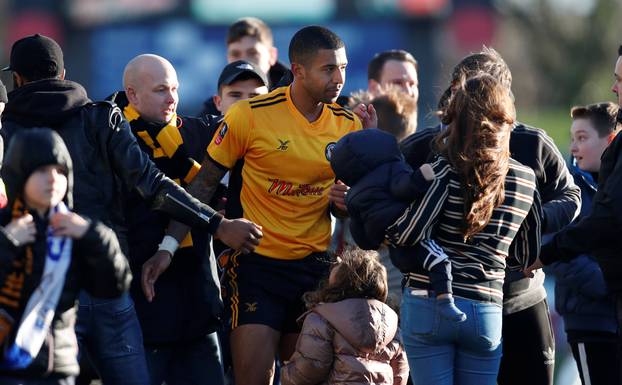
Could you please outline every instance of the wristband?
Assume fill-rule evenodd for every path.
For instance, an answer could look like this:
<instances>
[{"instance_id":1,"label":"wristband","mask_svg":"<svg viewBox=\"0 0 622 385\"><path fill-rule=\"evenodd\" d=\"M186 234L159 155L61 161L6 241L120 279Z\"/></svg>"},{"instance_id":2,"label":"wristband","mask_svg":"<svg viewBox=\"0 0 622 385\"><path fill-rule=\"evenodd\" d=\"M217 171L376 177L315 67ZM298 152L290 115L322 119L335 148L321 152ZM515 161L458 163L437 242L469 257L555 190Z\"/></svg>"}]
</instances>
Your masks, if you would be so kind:
<instances>
[{"instance_id":1,"label":"wristband","mask_svg":"<svg viewBox=\"0 0 622 385\"><path fill-rule=\"evenodd\" d=\"M165 235L163 238L161 243L159 244L158 251L164 250L169 252L172 258L179 246L179 242L173 237L169 235Z\"/></svg>"}]
</instances>

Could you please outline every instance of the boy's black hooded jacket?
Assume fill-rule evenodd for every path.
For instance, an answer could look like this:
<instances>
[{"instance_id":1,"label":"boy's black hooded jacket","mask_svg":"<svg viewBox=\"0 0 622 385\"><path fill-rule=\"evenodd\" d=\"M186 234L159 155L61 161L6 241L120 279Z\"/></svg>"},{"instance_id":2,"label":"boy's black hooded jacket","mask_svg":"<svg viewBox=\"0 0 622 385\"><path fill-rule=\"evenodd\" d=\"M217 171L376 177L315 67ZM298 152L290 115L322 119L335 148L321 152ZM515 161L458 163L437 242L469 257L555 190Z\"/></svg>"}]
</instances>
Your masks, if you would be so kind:
<instances>
[{"instance_id":1,"label":"boy's black hooded jacket","mask_svg":"<svg viewBox=\"0 0 622 385\"><path fill-rule=\"evenodd\" d=\"M61 378L78 375L79 369L77 360L78 348L74 328L78 293L80 289L85 289L94 296L108 298L119 296L130 287L131 276L128 263L121 251L118 241L113 231L98 221L92 221L86 233L81 239L73 241L72 258L65 280L64 287L58 302L48 336L35 359L28 367L22 370L9 372L0 372L0 376L5 375L24 378L39 378L46 376ZM21 196L26 182L31 173L41 166L56 164L62 165L67 171L68 187L65 202L70 209L71 205L73 172L69 154L60 136L50 129L33 129L18 133L14 136L6 153L1 175L6 185L9 204L4 210L0 211L0 226L5 227L12 219L12 210L17 199L23 200ZM35 212L29 212L33 216L37 231L35 243L17 248L3 231L0 231L0 285L4 284L13 263L16 259L23 259L29 247L32 251L32 273L24 275L24 284L20 292L19 306L15 309L1 304L2 309L12 315L15 321L8 340L12 343L28 300L41 281L47 250L47 235L48 217L42 218Z\"/></svg>"}]
</instances>

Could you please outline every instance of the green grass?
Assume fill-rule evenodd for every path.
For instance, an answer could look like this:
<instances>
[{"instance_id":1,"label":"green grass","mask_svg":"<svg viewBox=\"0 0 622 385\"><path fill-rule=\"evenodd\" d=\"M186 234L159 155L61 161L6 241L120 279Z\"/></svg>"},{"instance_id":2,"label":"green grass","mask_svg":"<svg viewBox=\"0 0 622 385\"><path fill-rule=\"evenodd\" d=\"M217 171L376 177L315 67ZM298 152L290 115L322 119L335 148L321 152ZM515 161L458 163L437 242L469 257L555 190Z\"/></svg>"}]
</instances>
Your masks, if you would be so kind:
<instances>
[{"instance_id":1,"label":"green grass","mask_svg":"<svg viewBox=\"0 0 622 385\"><path fill-rule=\"evenodd\" d=\"M559 109L549 109L551 110L529 111L530 110L518 112L518 119L519 121L528 125L544 129L547 133L554 141L557 146L566 159L569 153L569 131L571 123L571 119L569 114L569 110Z\"/></svg>"}]
</instances>

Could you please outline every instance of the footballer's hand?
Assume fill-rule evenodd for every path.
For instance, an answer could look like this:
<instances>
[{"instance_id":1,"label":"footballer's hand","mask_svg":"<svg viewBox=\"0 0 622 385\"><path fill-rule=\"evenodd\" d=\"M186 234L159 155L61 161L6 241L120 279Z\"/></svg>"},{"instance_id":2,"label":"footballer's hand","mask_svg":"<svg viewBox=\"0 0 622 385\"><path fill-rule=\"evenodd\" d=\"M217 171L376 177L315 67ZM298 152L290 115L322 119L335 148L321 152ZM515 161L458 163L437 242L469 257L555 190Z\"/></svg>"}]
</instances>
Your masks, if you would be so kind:
<instances>
[{"instance_id":1,"label":"footballer's hand","mask_svg":"<svg viewBox=\"0 0 622 385\"><path fill-rule=\"evenodd\" d=\"M230 220L223 217L215 234L215 236L228 246L243 253L250 253L254 250L263 236L262 227L244 218Z\"/></svg>"}]
</instances>

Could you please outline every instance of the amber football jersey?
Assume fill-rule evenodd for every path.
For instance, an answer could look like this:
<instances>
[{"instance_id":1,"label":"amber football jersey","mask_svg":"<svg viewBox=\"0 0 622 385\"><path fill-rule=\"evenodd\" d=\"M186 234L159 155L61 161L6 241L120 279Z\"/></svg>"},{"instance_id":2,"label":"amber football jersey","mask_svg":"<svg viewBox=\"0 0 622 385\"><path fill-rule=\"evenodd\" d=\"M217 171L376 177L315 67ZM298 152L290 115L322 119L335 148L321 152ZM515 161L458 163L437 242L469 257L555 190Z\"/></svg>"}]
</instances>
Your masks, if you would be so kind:
<instances>
[{"instance_id":1,"label":"amber football jersey","mask_svg":"<svg viewBox=\"0 0 622 385\"><path fill-rule=\"evenodd\" d=\"M208 148L208 154L216 162L227 168L232 168L238 159L244 160L241 172L242 181L240 199L244 217L262 226L264 236L255 252L277 259L300 259L311 253L326 250L330 240L330 218L328 212L328 193L335 177L329 162L333 146L345 134L361 128L361 123L353 113L336 104L325 104L319 119L310 123L296 108L290 99L290 87L280 87L268 94L238 102L231 107Z\"/></svg>"}]
</instances>

